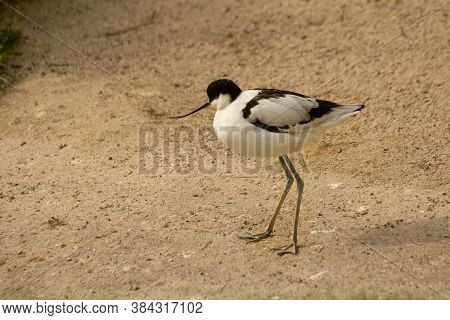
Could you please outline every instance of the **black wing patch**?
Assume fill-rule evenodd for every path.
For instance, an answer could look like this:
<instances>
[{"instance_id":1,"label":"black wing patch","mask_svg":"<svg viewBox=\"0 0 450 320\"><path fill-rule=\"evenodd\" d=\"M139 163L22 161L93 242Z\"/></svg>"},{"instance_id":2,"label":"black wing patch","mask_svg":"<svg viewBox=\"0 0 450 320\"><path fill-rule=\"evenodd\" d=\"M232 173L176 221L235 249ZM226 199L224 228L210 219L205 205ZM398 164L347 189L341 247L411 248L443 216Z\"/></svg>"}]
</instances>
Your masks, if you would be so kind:
<instances>
[{"instance_id":1,"label":"black wing patch","mask_svg":"<svg viewBox=\"0 0 450 320\"><path fill-rule=\"evenodd\" d=\"M282 132L286 132L286 130L289 130L291 126L287 125L283 126L274 126L268 125L264 123L257 119L256 121L250 123L253 124L255 126L268 131L271 132L278 132L276 133Z\"/></svg>"},{"instance_id":2,"label":"black wing patch","mask_svg":"<svg viewBox=\"0 0 450 320\"><path fill-rule=\"evenodd\" d=\"M310 118L309 120L303 121L297 124L305 124L310 122L316 119L320 118L329 113L335 108L340 106L339 104L326 100L315 99L318 104L318 106L311 109L308 114L309 114Z\"/></svg>"}]
</instances>

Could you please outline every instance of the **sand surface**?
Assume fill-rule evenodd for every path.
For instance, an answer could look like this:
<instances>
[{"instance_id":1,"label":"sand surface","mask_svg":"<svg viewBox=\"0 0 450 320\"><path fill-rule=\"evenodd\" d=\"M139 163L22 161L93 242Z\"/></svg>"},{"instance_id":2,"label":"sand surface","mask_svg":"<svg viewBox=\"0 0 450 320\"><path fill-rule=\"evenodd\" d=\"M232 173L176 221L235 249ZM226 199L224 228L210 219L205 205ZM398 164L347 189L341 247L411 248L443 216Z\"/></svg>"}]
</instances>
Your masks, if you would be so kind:
<instances>
[{"instance_id":1,"label":"sand surface","mask_svg":"<svg viewBox=\"0 0 450 320\"><path fill-rule=\"evenodd\" d=\"M11 69L18 80L0 96L0 298L5 299L197 299L411 298L440 299L450 297L449 214L450 210L449 83L449 2L444 0L318 1L151 1L30 0L12 2L16 8L63 41L64 45L14 13L3 9L2 16L25 33ZM212 130L213 109L182 120L170 120L166 117L186 112L206 102L205 88L211 80L223 77L234 79L242 88L276 87L343 103L364 103L368 107L357 116L331 130L305 153L310 172L302 170L297 156L292 157L306 183L300 221L300 254L279 257L270 249L290 242L296 189L289 195L271 238L255 244L247 244L236 236L264 230L286 181L278 162L245 160L226 152Z\"/></svg>"}]
</instances>

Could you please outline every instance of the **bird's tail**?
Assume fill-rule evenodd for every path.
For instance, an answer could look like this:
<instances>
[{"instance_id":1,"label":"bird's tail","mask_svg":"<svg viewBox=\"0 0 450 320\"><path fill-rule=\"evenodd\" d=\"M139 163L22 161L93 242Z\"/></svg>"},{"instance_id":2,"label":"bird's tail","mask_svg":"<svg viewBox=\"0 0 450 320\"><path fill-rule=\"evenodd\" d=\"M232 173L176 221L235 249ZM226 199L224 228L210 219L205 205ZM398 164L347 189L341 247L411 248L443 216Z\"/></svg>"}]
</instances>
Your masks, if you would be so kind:
<instances>
[{"instance_id":1,"label":"bird's tail","mask_svg":"<svg viewBox=\"0 0 450 320\"><path fill-rule=\"evenodd\" d=\"M342 105L335 108L333 108L333 112L331 113L335 115L336 124L341 122L348 118L353 116L357 114L363 109L366 107L363 105Z\"/></svg>"},{"instance_id":2,"label":"bird's tail","mask_svg":"<svg viewBox=\"0 0 450 320\"><path fill-rule=\"evenodd\" d=\"M359 113L366 106L362 105L336 105L331 108L331 112L320 118L320 122L321 122L319 126L322 126L327 128L332 127L353 116Z\"/></svg>"},{"instance_id":3,"label":"bird's tail","mask_svg":"<svg viewBox=\"0 0 450 320\"><path fill-rule=\"evenodd\" d=\"M339 124L345 120L359 113L366 106L362 105L335 105L331 107L331 111L325 115L315 120L311 124L308 128L305 128L306 139L304 144L306 145L317 140L326 130Z\"/></svg>"}]
</instances>

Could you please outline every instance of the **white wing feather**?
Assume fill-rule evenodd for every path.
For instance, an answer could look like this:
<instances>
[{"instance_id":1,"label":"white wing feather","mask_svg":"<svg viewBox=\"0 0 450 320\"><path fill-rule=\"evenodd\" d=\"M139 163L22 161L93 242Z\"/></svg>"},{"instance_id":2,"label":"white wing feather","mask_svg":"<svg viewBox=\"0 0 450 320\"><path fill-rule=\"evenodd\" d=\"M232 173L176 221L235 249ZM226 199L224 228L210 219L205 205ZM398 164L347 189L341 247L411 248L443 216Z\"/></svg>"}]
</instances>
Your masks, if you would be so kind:
<instances>
[{"instance_id":1,"label":"white wing feather","mask_svg":"<svg viewBox=\"0 0 450 320\"><path fill-rule=\"evenodd\" d=\"M318 104L315 99L291 95L286 95L286 96L275 98L263 99L259 100L257 105L252 108L248 119L250 122L259 121L267 125L280 127L290 125L288 126L293 126L302 122L306 122L311 119L309 112L311 109L318 106Z\"/></svg>"}]
</instances>

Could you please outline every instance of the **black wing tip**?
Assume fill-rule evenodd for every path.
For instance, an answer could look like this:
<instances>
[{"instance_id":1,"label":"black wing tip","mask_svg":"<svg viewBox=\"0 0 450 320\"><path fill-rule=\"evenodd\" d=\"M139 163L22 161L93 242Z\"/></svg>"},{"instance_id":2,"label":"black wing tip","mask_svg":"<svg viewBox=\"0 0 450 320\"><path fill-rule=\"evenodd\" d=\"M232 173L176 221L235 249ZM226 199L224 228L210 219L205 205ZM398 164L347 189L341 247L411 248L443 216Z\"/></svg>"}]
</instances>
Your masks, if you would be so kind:
<instances>
[{"instance_id":1,"label":"black wing tip","mask_svg":"<svg viewBox=\"0 0 450 320\"><path fill-rule=\"evenodd\" d=\"M361 107L356 110L359 111L360 111L364 109L365 108L367 107L363 104L359 106Z\"/></svg>"}]
</instances>

